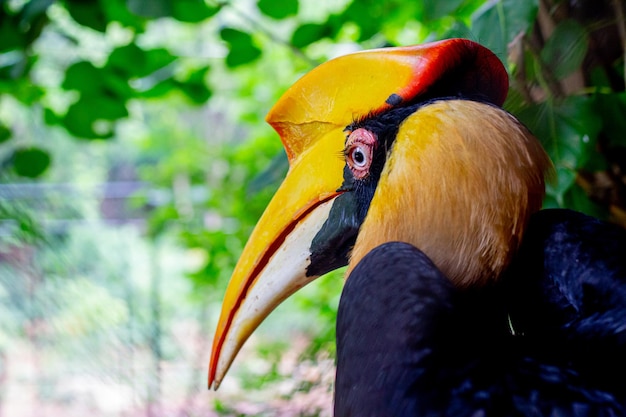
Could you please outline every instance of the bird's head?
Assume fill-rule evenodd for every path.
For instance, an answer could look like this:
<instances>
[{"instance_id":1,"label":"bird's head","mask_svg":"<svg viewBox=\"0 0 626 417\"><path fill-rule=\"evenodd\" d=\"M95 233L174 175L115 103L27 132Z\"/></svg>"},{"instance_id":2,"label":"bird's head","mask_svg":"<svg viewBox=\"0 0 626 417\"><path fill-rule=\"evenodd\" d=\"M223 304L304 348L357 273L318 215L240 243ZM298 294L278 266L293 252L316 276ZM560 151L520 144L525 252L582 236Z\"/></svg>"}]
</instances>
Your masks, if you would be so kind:
<instances>
[{"instance_id":1,"label":"bird's head","mask_svg":"<svg viewBox=\"0 0 626 417\"><path fill-rule=\"evenodd\" d=\"M497 278L510 261L522 237L529 215L540 208L544 193L544 176L552 165L538 142L518 121L500 108L508 91L508 75L498 58L485 48L469 40L454 39L417 46L364 51L330 60L299 79L281 98L266 118L280 135L290 163L288 174L257 224L234 271L225 296L213 344L208 383L217 387L241 346L263 319L288 296L319 276L348 263L350 269L371 250L384 242L403 241L418 247L459 287L482 285Z\"/></svg>"}]
</instances>

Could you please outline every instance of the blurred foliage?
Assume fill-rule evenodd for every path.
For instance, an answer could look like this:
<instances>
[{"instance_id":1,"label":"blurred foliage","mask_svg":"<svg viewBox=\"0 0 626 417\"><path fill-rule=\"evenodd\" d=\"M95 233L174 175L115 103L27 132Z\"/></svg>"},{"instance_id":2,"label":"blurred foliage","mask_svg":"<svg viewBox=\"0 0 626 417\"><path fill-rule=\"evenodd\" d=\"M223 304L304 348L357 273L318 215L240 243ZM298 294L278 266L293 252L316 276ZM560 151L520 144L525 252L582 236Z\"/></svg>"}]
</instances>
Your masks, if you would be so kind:
<instances>
[{"instance_id":1,"label":"blurred foliage","mask_svg":"<svg viewBox=\"0 0 626 417\"><path fill-rule=\"evenodd\" d=\"M124 216L147 219L142 232L153 242L172 236L196 259L196 268L188 274L197 302L218 301L243 244L288 167L278 138L262 120L271 106L298 77L326 59L359 49L420 43L450 37L466 37L484 44L498 55L509 71L511 88L504 107L522 120L541 140L554 162L557 176L549 186L545 206L569 207L626 225L626 110L624 46L626 42L625 1L507 0L376 1L372 0L4 0L0 2L0 187L0 254L48 240L64 247L73 241L66 232L50 231L52 212L63 218L107 217L104 208L86 204L69 205L65 194L31 205L40 189L34 188L25 204L16 197L40 184L56 182L83 189L89 181L135 181L144 185L129 199ZM305 356L331 349L334 338L333 320L341 284L338 273L297 294L292 306L317 319L306 321L316 336ZM46 288L57 298L70 297L78 292L92 292L94 310L84 311L87 301L75 305L73 311L57 311L56 322L71 322L73 316L95 314L124 294L108 294L82 279L86 274L70 273L75 282ZM106 326L116 326L128 313L120 306L111 309ZM84 269L97 276L96 265Z\"/></svg>"},{"instance_id":2,"label":"blurred foliage","mask_svg":"<svg viewBox=\"0 0 626 417\"><path fill-rule=\"evenodd\" d=\"M203 0L108 0L74 1L33 0L29 1L2 1L0 8L0 96L9 96L37 110L47 124L63 126L74 137L85 139L105 139L115 137L117 123L129 117L129 105L135 100L169 99L174 92L197 104L211 103L212 92L220 87L220 77L226 73L232 76L249 71L255 74L251 81L260 85L268 81L263 70L285 65L286 60L298 61L280 72L286 77L277 86L289 85L300 72L344 50L422 42L452 36L463 36L477 40L494 51L510 70L512 90L506 106L540 136L556 165L559 177L550 190L549 205L569 206L624 221L623 157L624 141L620 111L624 86L624 33L623 2L545 0L517 1L451 0L436 2L374 1L314 2L291 0L226 2ZM6 142L1 170L32 179L42 175L50 164L50 152L43 146L16 138L10 120L0 122L0 141ZM219 59L188 55L173 45L148 43L144 40L154 24L168 18L183 24L209 28L207 42L221 50ZM49 51L37 45L50 31L61 37L66 46L77 51L65 60L57 60L64 79L53 86L36 72ZM104 44L97 59L80 51L85 31L103 40ZM274 178L285 169L284 158L264 176ZM245 89L235 87L234 95L245 101ZM581 187L590 199L573 198ZM212 79L208 70L215 66L219 74ZM257 104L252 96L247 106ZM286 50L278 57L277 48Z\"/></svg>"}]
</instances>

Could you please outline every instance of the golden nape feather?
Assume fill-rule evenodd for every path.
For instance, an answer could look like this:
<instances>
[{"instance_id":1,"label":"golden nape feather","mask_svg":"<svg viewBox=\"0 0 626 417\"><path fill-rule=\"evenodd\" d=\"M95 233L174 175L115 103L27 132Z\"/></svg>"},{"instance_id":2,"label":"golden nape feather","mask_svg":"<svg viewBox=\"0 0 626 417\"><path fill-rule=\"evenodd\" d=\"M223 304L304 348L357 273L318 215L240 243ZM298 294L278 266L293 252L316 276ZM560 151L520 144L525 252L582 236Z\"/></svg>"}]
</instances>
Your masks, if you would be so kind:
<instances>
[{"instance_id":1,"label":"golden nape feather","mask_svg":"<svg viewBox=\"0 0 626 417\"><path fill-rule=\"evenodd\" d=\"M540 209L544 195L544 179L552 170L551 161L536 138L517 120L500 108L479 102L460 100L445 100L423 106L403 122L398 132L365 219L358 236L350 260L350 271L369 251L386 242L400 241L409 243L419 248L458 286L463 287L497 278L510 262L520 243L530 215Z\"/></svg>"}]
</instances>

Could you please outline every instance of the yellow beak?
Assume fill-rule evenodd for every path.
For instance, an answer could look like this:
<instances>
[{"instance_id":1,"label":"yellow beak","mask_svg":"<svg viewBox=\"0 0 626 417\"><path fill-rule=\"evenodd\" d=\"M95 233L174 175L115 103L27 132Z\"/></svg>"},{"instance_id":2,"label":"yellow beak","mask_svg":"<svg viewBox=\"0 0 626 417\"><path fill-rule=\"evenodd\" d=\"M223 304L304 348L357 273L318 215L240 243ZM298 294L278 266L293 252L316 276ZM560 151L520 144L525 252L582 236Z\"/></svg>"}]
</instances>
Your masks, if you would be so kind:
<instances>
[{"instance_id":1,"label":"yellow beak","mask_svg":"<svg viewBox=\"0 0 626 417\"><path fill-rule=\"evenodd\" d=\"M217 388L237 353L245 341L267 315L286 298L318 276L339 266L336 262L326 268L310 269L313 253L312 244L324 224L328 221L333 204L341 194L345 164L343 154L346 127L359 118L426 99L454 93L461 88L466 95L486 96L495 104L503 104L508 85L506 72L496 57L488 50L469 40L453 39L424 45L366 51L337 58L319 66L297 81L268 113L267 120L279 133L291 165L287 176L263 214L244 249L227 288L213 344L209 370L208 385Z\"/></svg>"}]
</instances>

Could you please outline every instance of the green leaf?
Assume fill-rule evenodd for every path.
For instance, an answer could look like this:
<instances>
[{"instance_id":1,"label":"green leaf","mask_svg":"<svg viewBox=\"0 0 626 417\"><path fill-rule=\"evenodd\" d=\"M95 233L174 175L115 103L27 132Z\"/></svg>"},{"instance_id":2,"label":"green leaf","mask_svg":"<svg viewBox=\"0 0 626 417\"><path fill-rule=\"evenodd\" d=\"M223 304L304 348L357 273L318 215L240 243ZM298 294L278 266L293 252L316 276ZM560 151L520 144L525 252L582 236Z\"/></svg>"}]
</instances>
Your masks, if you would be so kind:
<instances>
[{"instance_id":1,"label":"green leaf","mask_svg":"<svg viewBox=\"0 0 626 417\"><path fill-rule=\"evenodd\" d=\"M560 205L564 205L564 195L573 186L578 169L582 168L589 160L591 153L597 142L597 137L601 127L601 122L594 108L592 98L580 96L571 96L563 101L556 104L549 102L538 104L525 109L518 114L519 119L538 137L555 165L557 173L557 183L548 185L548 191Z\"/></svg>"},{"instance_id":2,"label":"green leaf","mask_svg":"<svg viewBox=\"0 0 626 417\"><path fill-rule=\"evenodd\" d=\"M14 15L8 14L3 7L0 7L0 51L8 51L14 49L20 49L25 47L27 43L25 37L20 28L19 19Z\"/></svg>"},{"instance_id":3,"label":"green leaf","mask_svg":"<svg viewBox=\"0 0 626 417\"><path fill-rule=\"evenodd\" d=\"M611 89L611 81L608 73L606 68L600 67L595 67L589 70L589 85L594 87L598 90L607 89L605 90Z\"/></svg>"},{"instance_id":4,"label":"green leaf","mask_svg":"<svg viewBox=\"0 0 626 417\"><path fill-rule=\"evenodd\" d=\"M77 102L71 105L62 121L67 130L75 136L88 139L101 139L111 137L113 133L112 128L108 124L98 130L95 122L104 121L113 121L127 116L128 112L125 106L125 103L119 100L105 96L82 96Z\"/></svg>"},{"instance_id":5,"label":"green leaf","mask_svg":"<svg viewBox=\"0 0 626 417\"><path fill-rule=\"evenodd\" d=\"M225 28L220 31L221 38L229 44L229 52L226 58L226 65L231 68L246 64L251 62L258 58L261 54L261 50L254 45L251 35L233 28Z\"/></svg>"},{"instance_id":6,"label":"green leaf","mask_svg":"<svg viewBox=\"0 0 626 417\"><path fill-rule=\"evenodd\" d=\"M121 102L128 100L134 96L134 92L128 84L129 75L124 73L123 70L109 67L99 68L95 67L91 62L86 61L82 61L71 65L66 71L66 75L61 87L67 90L75 90L81 93L81 96L106 96L117 99Z\"/></svg>"},{"instance_id":7,"label":"green leaf","mask_svg":"<svg viewBox=\"0 0 626 417\"><path fill-rule=\"evenodd\" d=\"M12 95L16 99L29 106L36 102L39 102L44 94L42 87L35 85L29 78L22 78L5 80L4 81L0 75L0 94L5 92Z\"/></svg>"},{"instance_id":8,"label":"green leaf","mask_svg":"<svg viewBox=\"0 0 626 417\"><path fill-rule=\"evenodd\" d=\"M109 20L110 21L119 22L122 26L133 29L136 34L143 33L145 29L146 19L140 15L132 12L129 9L133 0L107 0L100 4ZM152 3L156 2L156 0L151 0L145 3L149 6Z\"/></svg>"},{"instance_id":9,"label":"green leaf","mask_svg":"<svg viewBox=\"0 0 626 417\"><path fill-rule=\"evenodd\" d=\"M88 97L83 98L81 97L82 105L87 107L94 106L91 110L95 120L99 120L101 119L114 121L128 116L128 111L124 102L112 97L104 96Z\"/></svg>"},{"instance_id":10,"label":"green leaf","mask_svg":"<svg viewBox=\"0 0 626 417\"><path fill-rule=\"evenodd\" d=\"M564 206L579 211L591 216L602 219L608 218L608 210L592 201L584 190L578 184L574 184L567 192L564 197Z\"/></svg>"},{"instance_id":11,"label":"green leaf","mask_svg":"<svg viewBox=\"0 0 626 417\"><path fill-rule=\"evenodd\" d=\"M62 84L62 87L67 90L77 90L84 94L96 94L102 90L101 77L101 70L95 67L91 62L85 61L81 61L71 65L65 72L65 78Z\"/></svg>"},{"instance_id":12,"label":"green leaf","mask_svg":"<svg viewBox=\"0 0 626 417\"><path fill-rule=\"evenodd\" d=\"M547 201L552 201L552 204L548 205L544 201L544 207L548 208L561 207L565 207L565 196L570 189L575 185L576 176L576 172L567 167L557 165L555 168L556 177L546 184L546 193Z\"/></svg>"},{"instance_id":13,"label":"green leaf","mask_svg":"<svg viewBox=\"0 0 626 417\"><path fill-rule=\"evenodd\" d=\"M109 97L118 99L123 102L135 97L136 93L133 88L130 87L129 82L130 77L126 77L113 69L105 67L103 68L100 76L101 90L98 95L108 96Z\"/></svg>"},{"instance_id":14,"label":"green leaf","mask_svg":"<svg viewBox=\"0 0 626 417\"><path fill-rule=\"evenodd\" d=\"M423 18L424 22L434 21L448 15L450 15L460 7L466 0L439 0L437 1L425 1L423 4Z\"/></svg>"},{"instance_id":15,"label":"green leaf","mask_svg":"<svg viewBox=\"0 0 626 417\"><path fill-rule=\"evenodd\" d=\"M259 0L257 4L262 13L272 18L277 19L284 19L292 15L296 15L298 11L298 0Z\"/></svg>"},{"instance_id":16,"label":"green leaf","mask_svg":"<svg viewBox=\"0 0 626 417\"><path fill-rule=\"evenodd\" d=\"M142 49L134 43L117 48L110 54L105 68L110 68L114 69L116 73L120 73L129 78L136 78L148 76L155 71L164 67L175 61L177 58L164 48L158 48L147 50Z\"/></svg>"},{"instance_id":17,"label":"green leaf","mask_svg":"<svg viewBox=\"0 0 626 417\"><path fill-rule=\"evenodd\" d=\"M473 35L472 31L462 21L456 21L446 30L441 38L443 39L454 38L466 38L471 39Z\"/></svg>"},{"instance_id":18,"label":"green leaf","mask_svg":"<svg viewBox=\"0 0 626 417\"><path fill-rule=\"evenodd\" d=\"M306 23L297 28L292 35L291 42L292 45L298 48L302 48L307 46L312 43L324 38L333 36L334 32L333 26L332 28L327 22L322 24Z\"/></svg>"},{"instance_id":19,"label":"green leaf","mask_svg":"<svg viewBox=\"0 0 626 417\"><path fill-rule=\"evenodd\" d=\"M172 17L180 21L192 23L200 22L214 16L221 8L221 6L214 6L212 7L207 5L204 0L172 0Z\"/></svg>"},{"instance_id":20,"label":"green leaf","mask_svg":"<svg viewBox=\"0 0 626 417\"><path fill-rule=\"evenodd\" d=\"M529 0L525 1L513 0L502 0L500 1L489 1L472 15L471 22L471 28L477 40L482 44L493 51L503 62L507 62L507 47L518 35L526 33L533 25L538 9L538 0Z\"/></svg>"},{"instance_id":21,"label":"green leaf","mask_svg":"<svg viewBox=\"0 0 626 417\"><path fill-rule=\"evenodd\" d=\"M603 123L603 133L608 137L608 145L612 147L617 146L626 147L626 114L626 93L620 92L621 93L601 94L597 94L595 97L596 106Z\"/></svg>"},{"instance_id":22,"label":"green leaf","mask_svg":"<svg viewBox=\"0 0 626 417\"><path fill-rule=\"evenodd\" d=\"M578 69L579 69L587 52L589 41L589 37L585 29L578 23L572 20L565 20L560 22L546 43L541 53L541 58L543 62L554 74L557 79L562 79Z\"/></svg>"},{"instance_id":23,"label":"green leaf","mask_svg":"<svg viewBox=\"0 0 626 417\"><path fill-rule=\"evenodd\" d=\"M33 147L28 148L16 149L13 154L13 166L16 173L21 176L30 178L34 178L38 177L44 173L50 164L50 156L46 151Z\"/></svg>"},{"instance_id":24,"label":"green leaf","mask_svg":"<svg viewBox=\"0 0 626 417\"><path fill-rule=\"evenodd\" d=\"M393 9L401 8L401 5L396 1L379 2L375 0L369 0L365 1L353 1L344 11L341 16L342 20L346 21L350 21L356 24L360 30L358 41L361 42L369 39L379 32L381 21L389 21L387 18Z\"/></svg>"},{"instance_id":25,"label":"green leaf","mask_svg":"<svg viewBox=\"0 0 626 417\"><path fill-rule=\"evenodd\" d=\"M66 7L72 18L78 23L91 28L100 32L105 32L108 22L107 16L105 14L100 1L98 0L66 0Z\"/></svg>"},{"instance_id":26,"label":"green leaf","mask_svg":"<svg viewBox=\"0 0 626 417\"><path fill-rule=\"evenodd\" d=\"M45 123L52 126L54 125L58 125L63 123L62 118L51 109L45 106L44 111L44 119Z\"/></svg>"},{"instance_id":27,"label":"green leaf","mask_svg":"<svg viewBox=\"0 0 626 417\"><path fill-rule=\"evenodd\" d=\"M11 130L7 127L2 124L0 124L0 143L7 142L5 141L9 140L12 134Z\"/></svg>"},{"instance_id":28,"label":"green leaf","mask_svg":"<svg viewBox=\"0 0 626 417\"><path fill-rule=\"evenodd\" d=\"M176 84L180 89L184 93L194 102L197 104L203 104L209 99L212 93L210 89L207 86L205 80L209 67L204 67L190 74L186 80L187 81L178 81Z\"/></svg>"},{"instance_id":29,"label":"green leaf","mask_svg":"<svg viewBox=\"0 0 626 417\"><path fill-rule=\"evenodd\" d=\"M169 79L168 87L174 87L171 77L171 70L165 68L175 61L176 57L164 48L158 48L145 50L133 43L115 49L110 55L106 65L100 70L101 94L119 97L123 101L139 95L146 97L155 95L156 89L147 95L145 91L152 90L157 86L162 87ZM133 84L134 89L129 85L129 80L139 81L138 84ZM166 93L165 89L161 89L162 94Z\"/></svg>"}]
</instances>

